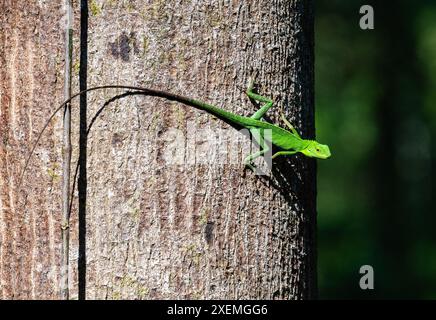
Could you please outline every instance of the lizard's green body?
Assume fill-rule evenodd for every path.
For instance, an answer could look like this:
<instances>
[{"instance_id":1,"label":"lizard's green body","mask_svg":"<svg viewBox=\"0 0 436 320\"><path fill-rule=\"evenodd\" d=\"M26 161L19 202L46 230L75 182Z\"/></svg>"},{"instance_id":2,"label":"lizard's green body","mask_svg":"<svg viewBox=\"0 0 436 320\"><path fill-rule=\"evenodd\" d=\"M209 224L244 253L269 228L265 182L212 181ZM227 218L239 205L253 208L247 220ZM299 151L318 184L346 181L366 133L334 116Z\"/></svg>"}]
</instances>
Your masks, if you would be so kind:
<instances>
[{"instance_id":1,"label":"lizard's green body","mask_svg":"<svg viewBox=\"0 0 436 320\"><path fill-rule=\"evenodd\" d=\"M272 158L282 155L290 155L300 152L307 156L322 159L326 159L330 157L330 151L328 145L323 145L313 140L302 139L295 129L286 120L285 123L290 127L290 131L268 122L260 120L267 110L271 108L273 103L267 98L254 94L249 87L247 93L252 99L267 103L257 111L253 116L249 117L241 116L227 111L212 105L192 99L190 99L190 105L198 109L203 110L215 116L225 122L233 126L247 129L251 132L257 131L260 134L253 134L258 143L265 148L254 154L247 157L245 162L249 167L251 161L260 156L266 153L268 144L265 144L258 140L264 140L271 143L282 150L275 153ZM264 134L265 130L270 130L271 135L268 137ZM267 141L269 137L272 141Z\"/></svg>"},{"instance_id":2,"label":"lizard's green body","mask_svg":"<svg viewBox=\"0 0 436 320\"><path fill-rule=\"evenodd\" d=\"M250 117L241 116L222 109L204 102L163 91L134 86L112 85L93 87L75 94L59 106L52 114L41 131L26 161L20 180L21 181L31 156L48 124L59 111L74 98L90 91L113 88L132 90L147 96L159 97L178 102L207 112L213 115L232 126L238 128L244 128L249 130L258 143L263 149L255 153L248 156L245 160L245 164L253 170L252 161L256 158L262 156L269 150L268 144L275 146L282 150L276 152L271 159L281 155L289 155L301 153L308 157L323 159L329 158L331 154L328 146L319 143L313 140L309 140L303 139L289 122L282 116L284 122L289 127L290 131L268 122L261 120L264 114L272 107L273 103L271 99L256 94L252 91L253 83L252 81L247 91L247 95L252 99L265 103L261 108ZM266 135L268 129L270 134Z\"/></svg>"}]
</instances>

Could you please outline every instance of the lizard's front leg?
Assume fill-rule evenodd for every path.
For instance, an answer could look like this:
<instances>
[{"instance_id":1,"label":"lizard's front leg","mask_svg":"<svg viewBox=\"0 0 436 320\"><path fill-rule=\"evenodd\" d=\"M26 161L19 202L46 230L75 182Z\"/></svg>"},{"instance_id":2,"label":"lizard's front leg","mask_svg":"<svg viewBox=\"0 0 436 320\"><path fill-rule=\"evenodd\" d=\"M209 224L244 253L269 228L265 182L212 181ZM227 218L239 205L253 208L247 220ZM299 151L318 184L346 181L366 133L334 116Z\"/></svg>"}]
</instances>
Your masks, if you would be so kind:
<instances>
[{"instance_id":1,"label":"lizard's front leg","mask_svg":"<svg viewBox=\"0 0 436 320\"><path fill-rule=\"evenodd\" d=\"M293 126L286 118L283 112L283 110L284 109L280 108L280 113L282 121L286 124L293 134L295 134L297 137L302 138Z\"/></svg>"},{"instance_id":2,"label":"lizard's front leg","mask_svg":"<svg viewBox=\"0 0 436 320\"><path fill-rule=\"evenodd\" d=\"M284 155L292 155L298 153L298 151L279 151L275 153L272 157L272 159L274 159L279 156Z\"/></svg>"}]
</instances>

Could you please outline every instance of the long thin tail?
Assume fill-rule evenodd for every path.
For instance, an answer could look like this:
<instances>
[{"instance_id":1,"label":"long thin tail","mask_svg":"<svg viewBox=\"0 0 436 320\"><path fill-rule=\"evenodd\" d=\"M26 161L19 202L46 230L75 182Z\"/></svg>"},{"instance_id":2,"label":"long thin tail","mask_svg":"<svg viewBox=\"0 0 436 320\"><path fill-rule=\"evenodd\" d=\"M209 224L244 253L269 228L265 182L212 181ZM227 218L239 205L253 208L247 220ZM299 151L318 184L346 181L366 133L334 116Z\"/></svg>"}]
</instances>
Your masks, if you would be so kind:
<instances>
[{"instance_id":1,"label":"long thin tail","mask_svg":"<svg viewBox=\"0 0 436 320\"><path fill-rule=\"evenodd\" d=\"M18 183L18 189L20 188L23 180L23 178L31 158L44 132L56 114L75 98L85 93L97 90L106 89L122 89L138 91L147 96L159 97L167 99L167 100L176 101L195 108L207 111L223 119L222 115L227 114L227 112L216 107L193 99L163 91L143 87L120 85L104 85L89 88L72 95L69 99L63 102L50 116L40 132L27 158Z\"/></svg>"}]
</instances>

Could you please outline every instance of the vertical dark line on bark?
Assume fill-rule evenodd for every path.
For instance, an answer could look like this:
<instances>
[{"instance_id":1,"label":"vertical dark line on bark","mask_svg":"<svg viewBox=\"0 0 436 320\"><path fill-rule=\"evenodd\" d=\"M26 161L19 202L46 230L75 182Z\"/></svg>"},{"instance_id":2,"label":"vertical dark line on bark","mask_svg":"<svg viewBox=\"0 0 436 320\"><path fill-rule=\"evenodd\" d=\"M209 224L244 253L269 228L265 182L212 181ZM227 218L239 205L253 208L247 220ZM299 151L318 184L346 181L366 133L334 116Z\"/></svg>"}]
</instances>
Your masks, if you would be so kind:
<instances>
[{"instance_id":1,"label":"vertical dark line on bark","mask_svg":"<svg viewBox=\"0 0 436 320\"><path fill-rule=\"evenodd\" d=\"M80 98L80 128L79 151L79 166L80 164L78 183L79 204L78 208L79 224L79 246L78 269L78 298L81 300L86 299L86 211L87 189L87 171L86 167L87 159L87 95L83 94ZM80 90L87 90L87 63L88 47L87 43L88 37L88 5L87 0L81 0L80 55L80 69L79 74Z\"/></svg>"}]
</instances>

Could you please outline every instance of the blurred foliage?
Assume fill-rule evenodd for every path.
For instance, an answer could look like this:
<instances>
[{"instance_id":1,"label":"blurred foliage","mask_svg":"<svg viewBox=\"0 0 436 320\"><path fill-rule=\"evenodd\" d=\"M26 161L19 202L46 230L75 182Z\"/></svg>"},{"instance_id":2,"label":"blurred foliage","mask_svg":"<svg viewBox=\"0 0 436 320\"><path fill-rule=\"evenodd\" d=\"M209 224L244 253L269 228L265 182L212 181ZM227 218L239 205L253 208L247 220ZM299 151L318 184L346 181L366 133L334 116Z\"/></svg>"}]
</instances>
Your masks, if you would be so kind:
<instances>
[{"instance_id":1,"label":"blurred foliage","mask_svg":"<svg viewBox=\"0 0 436 320\"><path fill-rule=\"evenodd\" d=\"M353 0L317 0L315 31L316 43L316 123L318 140L329 144L333 155L329 161L318 161L319 174L318 185L318 250L320 299L348 298L353 299L436 298L436 213L433 207L433 188L436 177L435 165L436 97L436 0L359 1ZM375 290L361 290L359 286L359 268L367 264L373 266L375 274ZM375 15L375 30L361 30L359 8L365 4L373 5Z\"/></svg>"}]
</instances>

